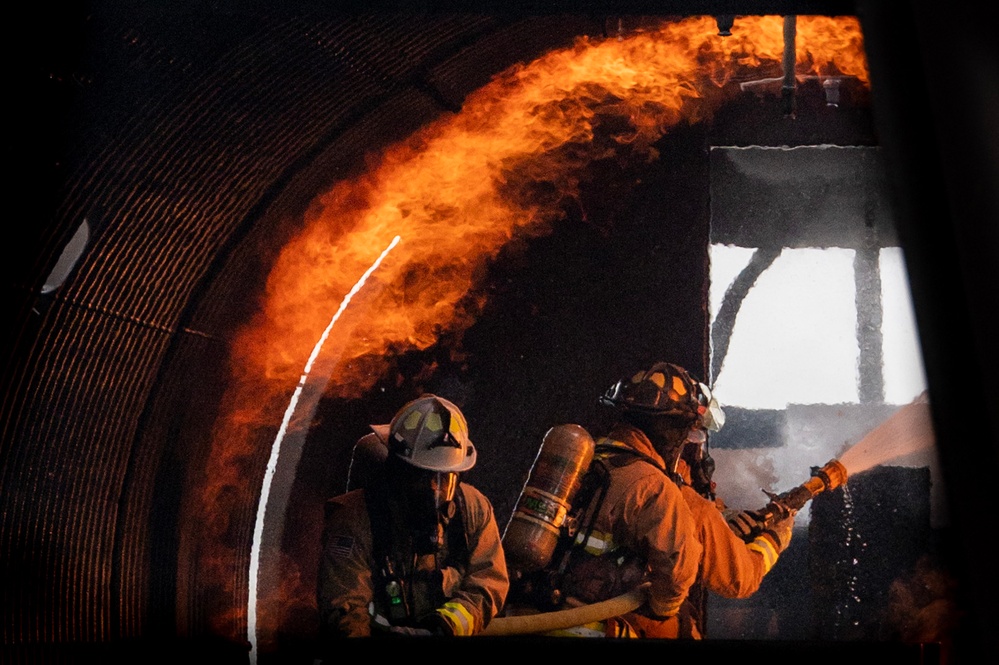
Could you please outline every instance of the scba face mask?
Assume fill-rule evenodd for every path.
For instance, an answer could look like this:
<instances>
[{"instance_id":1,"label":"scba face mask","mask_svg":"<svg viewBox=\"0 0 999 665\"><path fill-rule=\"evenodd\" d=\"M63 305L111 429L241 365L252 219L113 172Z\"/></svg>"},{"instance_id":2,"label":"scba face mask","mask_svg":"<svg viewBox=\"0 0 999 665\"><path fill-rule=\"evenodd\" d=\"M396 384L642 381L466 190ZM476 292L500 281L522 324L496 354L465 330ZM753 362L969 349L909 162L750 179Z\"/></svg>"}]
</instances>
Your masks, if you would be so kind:
<instances>
[{"instance_id":1,"label":"scba face mask","mask_svg":"<svg viewBox=\"0 0 999 665\"><path fill-rule=\"evenodd\" d=\"M424 554L438 552L444 544L444 528L453 516L456 509L454 500L458 484L458 474L453 472L441 472L412 468L407 472L406 489L402 498L406 503L418 552Z\"/></svg>"},{"instance_id":2,"label":"scba face mask","mask_svg":"<svg viewBox=\"0 0 999 665\"><path fill-rule=\"evenodd\" d=\"M702 395L701 403L698 408L698 411L703 427L714 432L720 431L725 422L725 414L720 404L707 385L703 383L699 383Z\"/></svg>"},{"instance_id":3,"label":"scba face mask","mask_svg":"<svg viewBox=\"0 0 999 665\"><path fill-rule=\"evenodd\" d=\"M458 481L458 474L453 472L433 472L430 481L430 489L433 494L435 507L439 512L443 512L453 501L456 493Z\"/></svg>"}]
</instances>

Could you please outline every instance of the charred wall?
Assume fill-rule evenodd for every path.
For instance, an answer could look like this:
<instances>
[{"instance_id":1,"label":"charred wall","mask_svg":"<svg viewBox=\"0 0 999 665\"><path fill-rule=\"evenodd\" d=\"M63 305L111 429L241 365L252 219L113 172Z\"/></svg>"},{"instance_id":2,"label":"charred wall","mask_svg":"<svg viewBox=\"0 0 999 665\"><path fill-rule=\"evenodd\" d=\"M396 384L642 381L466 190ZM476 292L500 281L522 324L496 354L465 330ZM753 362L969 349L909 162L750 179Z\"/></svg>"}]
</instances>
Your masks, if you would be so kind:
<instances>
[{"instance_id":1,"label":"charred wall","mask_svg":"<svg viewBox=\"0 0 999 665\"><path fill-rule=\"evenodd\" d=\"M365 156L459 105L462 98L496 71L595 27L592 17L525 20L523 16L361 14L270 8L207 7L180 3L170 9L109 3L64 15L32 14L39 41L32 44L31 94L39 106L27 124L41 139L26 163L38 166L47 199L34 221L29 249L11 257L5 292L16 315L4 329L2 483L3 520L0 536L4 565L4 643L28 648L151 638L239 640L246 592L200 584L201 562L228 555L202 543L185 518L199 509L191 490L201 481L216 412L229 370L226 357L231 334L254 312L268 265L318 190L363 168ZM42 289L66 242L85 221L91 241L66 282L50 292ZM218 506L218 512L238 523L250 509L239 504ZM232 579L245 578L247 553L228 562ZM248 534L234 526L224 538L238 552ZM222 628L211 623L236 607L234 619ZM267 452L249 463L262 472Z\"/></svg>"},{"instance_id":2,"label":"charred wall","mask_svg":"<svg viewBox=\"0 0 999 665\"><path fill-rule=\"evenodd\" d=\"M815 632L819 639L852 640L912 639L907 623L932 602L950 603L953 599L948 586L953 573L930 526L929 470L882 467L857 475L843 488L816 502L812 527L808 533L809 563ZM923 589L928 597L912 598L910 602L898 595L908 578L932 571L945 585L936 589ZM920 636L925 642L940 642L939 634ZM944 629L948 618L941 613L936 630Z\"/></svg>"}]
</instances>

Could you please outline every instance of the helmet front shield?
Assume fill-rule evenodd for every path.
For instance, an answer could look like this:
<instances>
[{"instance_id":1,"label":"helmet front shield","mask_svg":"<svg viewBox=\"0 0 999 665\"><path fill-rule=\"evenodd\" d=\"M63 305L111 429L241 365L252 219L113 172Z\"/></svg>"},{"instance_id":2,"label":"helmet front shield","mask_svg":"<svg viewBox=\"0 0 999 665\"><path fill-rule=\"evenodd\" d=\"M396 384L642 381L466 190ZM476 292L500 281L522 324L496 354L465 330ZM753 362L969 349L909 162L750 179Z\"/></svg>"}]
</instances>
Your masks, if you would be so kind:
<instances>
[{"instance_id":1,"label":"helmet front shield","mask_svg":"<svg viewBox=\"0 0 999 665\"><path fill-rule=\"evenodd\" d=\"M425 470L443 472L463 472L473 467L476 461L476 450L469 438L467 423L462 413L453 403L433 395L426 395L409 403L400 410L391 423L389 441L392 452L411 465Z\"/></svg>"}]
</instances>

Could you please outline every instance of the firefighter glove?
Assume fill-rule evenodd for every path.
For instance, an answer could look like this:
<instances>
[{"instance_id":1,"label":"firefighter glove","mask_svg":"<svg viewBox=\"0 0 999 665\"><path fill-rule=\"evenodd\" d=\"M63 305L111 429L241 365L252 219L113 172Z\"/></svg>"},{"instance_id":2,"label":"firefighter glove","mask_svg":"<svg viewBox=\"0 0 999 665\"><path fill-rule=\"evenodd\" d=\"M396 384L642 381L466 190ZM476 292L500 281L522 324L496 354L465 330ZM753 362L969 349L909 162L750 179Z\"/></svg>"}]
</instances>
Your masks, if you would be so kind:
<instances>
[{"instance_id":1,"label":"firefighter glove","mask_svg":"<svg viewBox=\"0 0 999 665\"><path fill-rule=\"evenodd\" d=\"M763 530L764 525L758 514L753 511L726 511L726 519L730 527L736 535L746 542L750 541Z\"/></svg>"},{"instance_id":2,"label":"firefighter glove","mask_svg":"<svg viewBox=\"0 0 999 665\"><path fill-rule=\"evenodd\" d=\"M777 549L778 553L782 553L788 546L791 540L794 522L794 516L788 516L776 522L765 530L764 534L772 539Z\"/></svg>"},{"instance_id":3,"label":"firefighter glove","mask_svg":"<svg viewBox=\"0 0 999 665\"><path fill-rule=\"evenodd\" d=\"M454 632L449 622L438 612L434 612L420 622L419 627L431 635L438 636L452 636Z\"/></svg>"}]
</instances>

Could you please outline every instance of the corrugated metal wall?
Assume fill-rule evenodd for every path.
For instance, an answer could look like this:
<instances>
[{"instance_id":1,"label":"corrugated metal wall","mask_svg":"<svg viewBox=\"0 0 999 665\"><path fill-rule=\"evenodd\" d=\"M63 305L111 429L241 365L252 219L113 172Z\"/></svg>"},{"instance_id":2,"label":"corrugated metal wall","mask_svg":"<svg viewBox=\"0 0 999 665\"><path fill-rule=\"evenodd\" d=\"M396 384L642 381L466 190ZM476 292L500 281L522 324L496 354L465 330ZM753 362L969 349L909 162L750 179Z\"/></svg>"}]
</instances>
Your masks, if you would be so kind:
<instances>
[{"instance_id":1,"label":"corrugated metal wall","mask_svg":"<svg viewBox=\"0 0 999 665\"><path fill-rule=\"evenodd\" d=\"M456 109L466 93L512 62L601 25L586 19L518 20L487 15L307 14L282 11L232 12L104 6L86 17L87 50L70 67L83 89L75 92L77 129L66 151L62 188L41 244L50 249L19 276L19 302L32 308L23 321L3 403L0 552L5 570L3 642L9 644L102 642L154 632L202 632L197 606L178 610L180 627L170 605L182 591L173 579L177 555L163 552L161 543L177 544L169 513L180 506L189 463L204 455L205 433L224 363L227 334L248 310L275 238L291 232L294 207L357 166L365 152L402 136L443 112ZM85 219L91 230L90 243L69 279L52 295L37 294L63 243ZM247 561L235 561L233 573L245 575Z\"/></svg>"}]
</instances>

